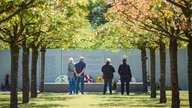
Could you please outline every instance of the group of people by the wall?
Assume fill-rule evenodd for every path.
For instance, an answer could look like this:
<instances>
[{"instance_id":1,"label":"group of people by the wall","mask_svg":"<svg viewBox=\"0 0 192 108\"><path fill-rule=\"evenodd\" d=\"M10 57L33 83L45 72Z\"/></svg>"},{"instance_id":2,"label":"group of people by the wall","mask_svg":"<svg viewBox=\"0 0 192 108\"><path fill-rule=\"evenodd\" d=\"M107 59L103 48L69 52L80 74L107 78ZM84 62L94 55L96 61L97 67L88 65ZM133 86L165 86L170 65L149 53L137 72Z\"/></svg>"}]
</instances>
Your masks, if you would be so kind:
<instances>
[{"instance_id":1,"label":"group of people by the wall","mask_svg":"<svg viewBox=\"0 0 192 108\"><path fill-rule=\"evenodd\" d=\"M82 95L83 93L84 95L84 75L86 67L86 63L84 61L84 57L80 57L80 59L78 63L74 64L74 60L73 58L69 58L68 71L69 89L69 94L78 94L79 88L79 84L81 83L80 91ZM128 60L124 59L122 60L122 64L119 65L118 72L120 76L121 84L121 95L124 95L124 86L126 83L126 94L129 95L129 82L131 81L132 75L130 67L127 63L127 61ZM109 86L109 93L112 94L112 80L114 76L115 69L111 63L111 59L109 58L106 59L106 64L103 65L101 69L101 70L103 73L104 85L103 90L103 94L105 95L107 90L107 86Z\"/></svg>"}]
</instances>

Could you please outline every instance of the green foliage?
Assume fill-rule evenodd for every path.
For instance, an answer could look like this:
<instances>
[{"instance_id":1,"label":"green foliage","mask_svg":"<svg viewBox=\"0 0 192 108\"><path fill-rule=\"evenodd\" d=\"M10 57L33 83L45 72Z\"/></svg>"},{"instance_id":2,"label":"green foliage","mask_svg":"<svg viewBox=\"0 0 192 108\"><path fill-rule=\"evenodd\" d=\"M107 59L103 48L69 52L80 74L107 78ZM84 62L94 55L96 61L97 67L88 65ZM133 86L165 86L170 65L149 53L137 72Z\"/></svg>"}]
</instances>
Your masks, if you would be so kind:
<instances>
[{"instance_id":1,"label":"green foliage","mask_svg":"<svg viewBox=\"0 0 192 108\"><path fill-rule=\"evenodd\" d=\"M48 17L47 16L48 19L45 27L49 27L48 25L50 24L50 28L50 32L47 32L44 34L46 38L45 43L46 44L48 48L64 48L64 49L81 47L83 46L79 44L80 42L78 41L85 37L84 33L85 33L84 29L88 29L86 28L89 27L89 24L85 17L87 14L87 10L85 10L86 6L83 6L85 5L79 3L79 1L69 1L71 0L64 2L60 3L59 1L57 4L51 5L52 9L48 9L45 13Z\"/></svg>"},{"instance_id":2,"label":"green foliage","mask_svg":"<svg viewBox=\"0 0 192 108\"><path fill-rule=\"evenodd\" d=\"M129 37L131 36L130 32L125 29L127 29L126 27L122 25L122 23L118 21L119 22L110 22L105 24L105 25L98 27L98 29L94 31L95 38L95 42L92 47L93 49L104 48L111 49L111 48L115 49L124 48L131 48L131 43L130 45Z\"/></svg>"},{"instance_id":3,"label":"green foliage","mask_svg":"<svg viewBox=\"0 0 192 108\"><path fill-rule=\"evenodd\" d=\"M129 29L127 29L135 35L137 35L132 41L133 43L137 43L141 45L146 45L146 47L151 47L148 45L155 46L156 46L159 40L159 39L163 39L164 42L167 43L168 38L173 38L177 37L180 40L184 41L188 41L186 37L184 37L184 33L183 30L186 29L188 23L183 19L186 19L180 9L169 3L165 1L159 0L148 1L138 0L134 1L130 0L127 0L122 2L121 0L117 0L105 15L107 19L114 22L118 20L123 22ZM138 33L138 30L142 31ZM137 40L137 37L141 37L139 38Z\"/></svg>"},{"instance_id":4,"label":"green foliage","mask_svg":"<svg viewBox=\"0 0 192 108\"><path fill-rule=\"evenodd\" d=\"M126 49L129 48L133 48L150 47L156 47L158 43L159 39L160 38L157 38L156 34L152 34L152 33L145 30L140 29L136 27L130 26L129 27L130 23L126 25L123 21L117 20L116 20L105 24L106 25L100 26L99 26L97 30L96 29L94 33L95 37L95 42L92 46L92 49L104 48L109 49L116 49L116 50L120 48Z\"/></svg>"},{"instance_id":5,"label":"green foliage","mask_svg":"<svg viewBox=\"0 0 192 108\"><path fill-rule=\"evenodd\" d=\"M88 6L87 7L89 11L89 13L87 17L87 18L91 24L93 28L95 28L99 26L108 22L105 18L104 15L104 13L106 13L109 7L110 9L111 5L110 4L106 4L105 5L104 0L98 0L95 2L94 2L91 0L89 0Z\"/></svg>"},{"instance_id":6,"label":"green foliage","mask_svg":"<svg viewBox=\"0 0 192 108\"><path fill-rule=\"evenodd\" d=\"M7 43L0 41L0 49L8 49L9 47L9 45Z\"/></svg>"},{"instance_id":7,"label":"green foliage","mask_svg":"<svg viewBox=\"0 0 192 108\"><path fill-rule=\"evenodd\" d=\"M64 0L66 1L60 0L53 0L55 1L50 0L46 1L47 0L39 0L35 1L31 0L33 7L34 8L27 8L21 11L20 11L10 19L5 22L6 23L1 24L1 27L7 27L8 30L12 25L12 24L22 22L23 25L25 25L25 29L22 35L18 38L16 39L22 40L22 39L26 40L29 45L32 42L36 41L35 44L40 44L48 47L49 48L64 48L66 49L71 48L82 47L85 45L79 45L79 40L83 40L85 31L83 28L88 28L89 24L85 18L88 12L86 6L88 2L87 0ZM30 1L14 1L14 3L25 5ZM1 15L3 19L3 15L8 16L10 15L8 14L12 14L11 11L6 11ZM1 38L1 39L9 41L10 38L5 35ZM75 34L79 34L78 36Z\"/></svg>"},{"instance_id":8,"label":"green foliage","mask_svg":"<svg viewBox=\"0 0 192 108\"><path fill-rule=\"evenodd\" d=\"M43 4L45 0L2 0L4 1L0 1L0 24L7 21L16 15L23 11L34 7L38 5L42 5Z\"/></svg>"}]
</instances>

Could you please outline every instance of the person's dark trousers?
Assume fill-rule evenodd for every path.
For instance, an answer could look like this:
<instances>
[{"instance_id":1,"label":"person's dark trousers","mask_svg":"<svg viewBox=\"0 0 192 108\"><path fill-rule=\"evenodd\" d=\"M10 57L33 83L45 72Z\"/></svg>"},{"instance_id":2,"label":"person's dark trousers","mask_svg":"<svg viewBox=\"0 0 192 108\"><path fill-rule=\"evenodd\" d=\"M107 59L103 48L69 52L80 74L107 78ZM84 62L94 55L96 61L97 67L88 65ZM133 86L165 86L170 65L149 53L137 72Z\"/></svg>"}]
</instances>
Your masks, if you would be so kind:
<instances>
[{"instance_id":1,"label":"person's dark trousers","mask_svg":"<svg viewBox=\"0 0 192 108\"><path fill-rule=\"evenodd\" d=\"M126 91L128 96L129 94L129 79L127 78L121 78L121 93L123 96L124 92L124 86L126 82Z\"/></svg>"},{"instance_id":2,"label":"person's dark trousers","mask_svg":"<svg viewBox=\"0 0 192 108\"><path fill-rule=\"evenodd\" d=\"M110 78L105 78L104 81L104 89L103 94L106 94L107 86L108 83L109 85L109 90L111 95L112 93L112 79Z\"/></svg>"},{"instance_id":3,"label":"person's dark trousers","mask_svg":"<svg viewBox=\"0 0 192 108\"><path fill-rule=\"evenodd\" d=\"M81 84L81 88L80 86L81 90L80 90L82 95L83 93L84 95L84 75L79 76L81 77L76 77L76 94L78 94L79 86L80 82Z\"/></svg>"}]
</instances>

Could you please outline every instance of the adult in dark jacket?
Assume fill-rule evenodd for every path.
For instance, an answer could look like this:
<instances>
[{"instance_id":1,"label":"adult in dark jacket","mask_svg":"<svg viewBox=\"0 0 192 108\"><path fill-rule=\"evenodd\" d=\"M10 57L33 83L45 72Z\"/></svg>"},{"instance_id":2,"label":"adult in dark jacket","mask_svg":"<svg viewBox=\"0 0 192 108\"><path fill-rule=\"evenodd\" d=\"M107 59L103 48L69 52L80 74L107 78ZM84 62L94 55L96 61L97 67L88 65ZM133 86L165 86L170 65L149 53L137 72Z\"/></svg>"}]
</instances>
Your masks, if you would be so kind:
<instances>
[{"instance_id":1,"label":"adult in dark jacket","mask_svg":"<svg viewBox=\"0 0 192 108\"><path fill-rule=\"evenodd\" d=\"M126 82L126 91L128 96L129 94L129 82L131 81L132 75L130 67L127 63L127 60L125 59L122 60L123 63L120 65L119 64L118 72L120 76L121 84L121 95L124 95L124 85Z\"/></svg>"},{"instance_id":2,"label":"adult in dark jacket","mask_svg":"<svg viewBox=\"0 0 192 108\"><path fill-rule=\"evenodd\" d=\"M111 59L109 58L106 59L106 64L102 66L102 69L104 81L104 85L103 94L106 94L107 86L108 83L109 87L110 94L112 94L112 84L113 74L115 71L114 67L112 67L114 66L109 63L111 63Z\"/></svg>"}]
</instances>

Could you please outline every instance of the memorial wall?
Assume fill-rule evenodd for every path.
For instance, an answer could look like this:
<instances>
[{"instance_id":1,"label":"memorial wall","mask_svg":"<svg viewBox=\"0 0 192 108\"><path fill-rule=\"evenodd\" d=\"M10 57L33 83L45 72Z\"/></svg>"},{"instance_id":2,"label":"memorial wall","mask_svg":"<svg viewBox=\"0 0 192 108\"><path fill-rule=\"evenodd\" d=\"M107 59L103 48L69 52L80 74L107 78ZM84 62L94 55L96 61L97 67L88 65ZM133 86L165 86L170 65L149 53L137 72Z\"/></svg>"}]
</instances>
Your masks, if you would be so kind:
<instances>
[{"instance_id":1,"label":"memorial wall","mask_svg":"<svg viewBox=\"0 0 192 108\"><path fill-rule=\"evenodd\" d=\"M135 78L137 82L142 82L142 77L141 56L141 51L137 49L119 50L118 52L114 52L110 50L101 49L99 50L89 50L89 51L81 49L72 49L68 50L54 49L48 49L46 50L45 65L45 83L54 83L56 78L61 75L67 75L67 70L68 60L70 57L74 57L75 63L79 61L79 57L82 56L86 59L84 61L86 64L86 69L85 74L89 75L93 78L93 82L95 82L96 77L102 75L101 68L104 63L105 65L106 58L111 58L111 59L116 71L114 75L116 76L114 77L116 82L119 80L119 76L117 70L118 70L118 66L122 63L121 61L124 56L128 57L128 63L131 67L132 73ZM178 67L179 87L182 89L187 89L188 84L187 79L187 50L185 49L179 49L178 52ZM0 50L0 84L4 83L4 77L6 74L10 74L11 69L10 56L10 51L8 50ZM22 50L20 50L19 64L18 85L19 86L23 85L22 84ZM160 73L160 66L159 53L157 50L156 55L156 82L159 83ZM170 68L169 57L169 53L167 50L166 59L166 64L167 62L166 71L167 71L166 76L166 84L170 84ZM37 69L37 83L39 89L40 81L40 53L39 55ZM150 72L149 68L150 68L149 50L147 50L147 72ZM30 56L31 58L31 53ZM31 67L31 62L30 65Z\"/></svg>"}]
</instances>

